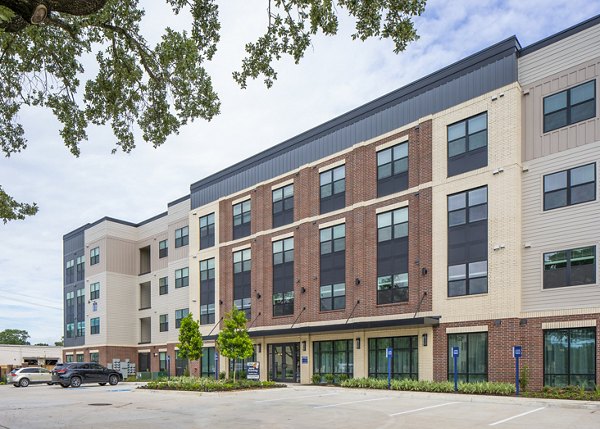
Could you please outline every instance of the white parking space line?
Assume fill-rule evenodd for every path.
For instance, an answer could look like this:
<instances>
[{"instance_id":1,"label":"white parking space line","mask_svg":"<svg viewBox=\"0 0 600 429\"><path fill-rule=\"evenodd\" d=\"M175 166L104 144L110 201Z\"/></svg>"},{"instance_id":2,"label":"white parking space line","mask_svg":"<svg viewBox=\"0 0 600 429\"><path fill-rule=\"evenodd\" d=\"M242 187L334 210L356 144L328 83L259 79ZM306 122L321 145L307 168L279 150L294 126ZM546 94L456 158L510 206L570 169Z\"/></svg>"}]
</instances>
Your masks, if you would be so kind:
<instances>
[{"instance_id":1,"label":"white parking space line","mask_svg":"<svg viewBox=\"0 0 600 429\"><path fill-rule=\"evenodd\" d=\"M489 426L493 426L524 416L544 409L547 407L542 407L522 413L505 419L489 424Z\"/></svg>"},{"instance_id":2,"label":"white parking space line","mask_svg":"<svg viewBox=\"0 0 600 429\"><path fill-rule=\"evenodd\" d=\"M449 403L440 404L421 408L410 410L405 411L392 414L390 414L390 417L406 414L417 412L430 409L441 407L449 405L459 403L457 402L447 402Z\"/></svg>"},{"instance_id":3,"label":"white parking space line","mask_svg":"<svg viewBox=\"0 0 600 429\"><path fill-rule=\"evenodd\" d=\"M392 398L384 397L382 398L376 398L364 400L353 401L327 405L318 406L314 407L314 409L318 409L335 407L340 406L359 403L370 402L374 401L387 400Z\"/></svg>"},{"instance_id":4,"label":"white parking space line","mask_svg":"<svg viewBox=\"0 0 600 429\"><path fill-rule=\"evenodd\" d=\"M310 398L319 397L338 395L340 393L329 393L327 394L310 395L302 396L291 396L289 397L272 399L257 401L254 403L263 403L280 401L291 400Z\"/></svg>"}]
</instances>

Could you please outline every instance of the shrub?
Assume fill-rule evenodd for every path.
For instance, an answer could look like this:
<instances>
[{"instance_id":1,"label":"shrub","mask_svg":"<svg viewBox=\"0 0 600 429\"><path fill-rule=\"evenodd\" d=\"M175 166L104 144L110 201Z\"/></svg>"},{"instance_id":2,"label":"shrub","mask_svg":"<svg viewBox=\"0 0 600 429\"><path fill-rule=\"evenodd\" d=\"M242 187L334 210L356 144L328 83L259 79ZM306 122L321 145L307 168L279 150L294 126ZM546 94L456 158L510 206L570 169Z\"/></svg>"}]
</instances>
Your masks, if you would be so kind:
<instances>
[{"instance_id":1,"label":"shrub","mask_svg":"<svg viewBox=\"0 0 600 429\"><path fill-rule=\"evenodd\" d=\"M523 396L529 397L540 398L563 399L595 401L600 401L600 388L596 387L596 390L585 390L585 388L580 386L552 387L545 386L541 391L533 392L525 392Z\"/></svg>"},{"instance_id":2,"label":"shrub","mask_svg":"<svg viewBox=\"0 0 600 429\"><path fill-rule=\"evenodd\" d=\"M195 391L207 392L226 391L250 389L275 388L282 387L286 387L286 385L268 381L238 380L234 382L231 380L216 380L212 378L205 378L187 377L174 377L169 380L163 379L148 382L146 386L141 386L141 388L161 390L172 390Z\"/></svg>"},{"instance_id":3,"label":"shrub","mask_svg":"<svg viewBox=\"0 0 600 429\"><path fill-rule=\"evenodd\" d=\"M333 374L329 373L324 375L325 382L328 384L333 384L335 378Z\"/></svg>"},{"instance_id":4,"label":"shrub","mask_svg":"<svg viewBox=\"0 0 600 429\"><path fill-rule=\"evenodd\" d=\"M225 371L221 371L219 374L219 380L225 380L226 378L226 373Z\"/></svg>"},{"instance_id":5,"label":"shrub","mask_svg":"<svg viewBox=\"0 0 600 429\"><path fill-rule=\"evenodd\" d=\"M527 388L529 381L529 366L525 365L521 368L519 376L519 384L520 390L525 391Z\"/></svg>"},{"instance_id":6,"label":"shrub","mask_svg":"<svg viewBox=\"0 0 600 429\"><path fill-rule=\"evenodd\" d=\"M336 384L338 384L339 385L348 379L350 377L346 374L339 374L336 376L335 383Z\"/></svg>"},{"instance_id":7,"label":"shrub","mask_svg":"<svg viewBox=\"0 0 600 429\"><path fill-rule=\"evenodd\" d=\"M320 384L321 382L321 375L319 374L313 374L312 377L312 383L315 384Z\"/></svg>"}]
</instances>

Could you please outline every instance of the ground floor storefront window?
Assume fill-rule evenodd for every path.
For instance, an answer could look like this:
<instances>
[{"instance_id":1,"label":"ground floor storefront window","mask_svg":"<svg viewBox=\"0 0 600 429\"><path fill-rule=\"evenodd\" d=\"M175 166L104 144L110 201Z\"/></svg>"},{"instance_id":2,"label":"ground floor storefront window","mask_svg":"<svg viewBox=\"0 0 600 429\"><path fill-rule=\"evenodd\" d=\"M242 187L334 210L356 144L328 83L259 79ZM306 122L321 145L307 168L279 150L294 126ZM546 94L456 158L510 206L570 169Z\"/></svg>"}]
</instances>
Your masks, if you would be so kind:
<instances>
[{"instance_id":1,"label":"ground floor storefront window","mask_svg":"<svg viewBox=\"0 0 600 429\"><path fill-rule=\"evenodd\" d=\"M204 347L202 350L202 355L200 359L200 363L201 377L205 377L214 378L215 376L215 347Z\"/></svg>"},{"instance_id":2,"label":"ground floor storefront window","mask_svg":"<svg viewBox=\"0 0 600 429\"><path fill-rule=\"evenodd\" d=\"M386 350L389 346L393 349L392 362L392 371L391 376L395 379L418 379L418 336L406 336L402 337L374 338L369 338L369 377L382 378L387 378L388 374L388 366L386 354Z\"/></svg>"},{"instance_id":3,"label":"ground floor storefront window","mask_svg":"<svg viewBox=\"0 0 600 429\"><path fill-rule=\"evenodd\" d=\"M458 380L462 382L478 382L487 381L488 377L488 336L487 332L477 332L479 333L448 334L448 379L453 381L454 375L454 359L452 353L452 347L459 347L459 355L457 363Z\"/></svg>"},{"instance_id":4,"label":"ground floor storefront window","mask_svg":"<svg viewBox=\"0 0 600 429\"><path fill-rule=\"evenodd\" d=\"M332 374L336 377L343 374L348 376L349 378L353 377L353 342L350 338L349 340L323 341L313 342L313 373L323 377L327 374Z\"/></svg>"},{"instance_id":5,"label":"ground floor storefront window","mask_svg":"<svg viewBox=\"0 0 600 429\"><path fill-rule=\"evenodd\" d=\"M587 388L594 388L596 376L596 328L577 328L573 329L544 330L544 386L560 386L575 385Z\"/></svg>"},{"instance_id":6,"label":"ground floor storefront window","mask_svg":"<svg viewBox=\"0 0 600 429\"><path fill-rule=\"evenodd\" d=\"M256 348L255 348L252 355L245 359L229 359L229 377L233 379L234 370L235 368L236 375L236 379L241 379L246 378L247 364L249 362L256 362Z\"/></svg>"},{"instance_id":7,"label":"ground floor storefront window","mask_svg":"<svg viewBox=\"0 0 600 429\"><path fill-rule=\"evenodd\" d=\"M188 372L188 360L180 357L179 355L179 351L177 349L175 352L175 362L176 376L181 376L185 375L186 372Z\"/></svg>"}]
</instances>

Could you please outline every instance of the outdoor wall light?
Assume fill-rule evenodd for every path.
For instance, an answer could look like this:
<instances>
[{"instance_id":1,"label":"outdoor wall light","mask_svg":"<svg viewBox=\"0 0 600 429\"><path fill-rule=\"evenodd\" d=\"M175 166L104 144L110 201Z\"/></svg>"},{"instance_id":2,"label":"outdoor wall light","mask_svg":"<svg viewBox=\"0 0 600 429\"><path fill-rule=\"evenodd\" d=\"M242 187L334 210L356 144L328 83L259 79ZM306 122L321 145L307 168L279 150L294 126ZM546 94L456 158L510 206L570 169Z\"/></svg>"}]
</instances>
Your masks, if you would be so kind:
<instances>
[{"instance_id":1,"label":"outdoor wall light","mask_svg":"<svg viewBox=\"0 0 600 429\"><path fill-rule=\"evenodd\" d=\"M361 282L360 278L356 278L355 281L355 285L357 285L357 286L361 284Z\"/></svg>"},{"instance_id":2,"label":"outdoor wall light","mask_svg":"<svg viewBox=\"0 0 600 429\"><path fill-rule=\"evenodd\" d=\"M305 287L301 287L301 293L304 294L306 292L306 288Z\"/></svg>"},{"instance_id":3,"label":"outdoor wall light","mask_svg":"<svg viewBox=\"0 0 600 429\"><path fill-rule=\"evenodd\" d=\"M259 293L257 293L256 296L257 299L260 299L261 298L261 294Z\"/></svg>"},{"instance_id":4,"label":"outdoor wall light","mask_svg":"<svg viewBox=\"0 0 600 429\"><path fill-rule=\"evenodd\" d=\"M361 347L361 339L362 338L358 337L356 339L356 349L360 349Z\"/></svg>"},{"instance_id":5,"label":"outdoor wall light","mask_svg":"<svg viewBox=\"0 0 600 429\"><path fill-rule=\"evenodd\" d=\"M422 335L422 344L424 347L428 345L428 335L429 334L425 333L423 334Z\"/></svg>"},{"instance_id":6,"label":"outdoor wall light","mask_svg":"<svg viewBox=\"0 0 600 429\"><path fill-rule=\"evenodd\" d=\"M306 341L302 341L302 351L306 351Z\"/></svg>"}]
</instances>

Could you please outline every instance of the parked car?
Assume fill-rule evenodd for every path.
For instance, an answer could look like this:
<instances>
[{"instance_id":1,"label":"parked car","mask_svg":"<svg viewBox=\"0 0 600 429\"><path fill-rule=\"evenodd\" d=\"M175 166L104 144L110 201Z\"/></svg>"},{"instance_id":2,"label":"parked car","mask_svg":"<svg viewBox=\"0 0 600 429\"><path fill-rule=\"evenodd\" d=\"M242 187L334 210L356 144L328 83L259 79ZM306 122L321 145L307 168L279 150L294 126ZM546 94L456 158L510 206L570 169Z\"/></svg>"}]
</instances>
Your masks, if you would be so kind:
<instances>
[{"instance_id":1,"label":"parked car","mask_svg":"<svg viewBox=\"0 0 600 429\"><path fill-rule=\"evenodd\" d=\"M72 387L76 388L82 386L80 384L97 383L103 386L107 384L113 385L117 385L119 381L123 380L122 374L118 371L112 370L93 362L80 362L76 363L66 363L52 371L52 382L56 384L60 384L63 388Z\"/></svg>"},{"instance_id":2,"label":"parked car","mask_svg":"<svg viewBox=\"0 0 600 429\"><path fill-rule=\"evenodd\" d=\"M27 367L14 369L7 375L7 383L12 383L16 387L26 387L30 384L35 384L46 383L52 386L52 375L50 371L41 367Z\"/></svg>"}]
</instances>

